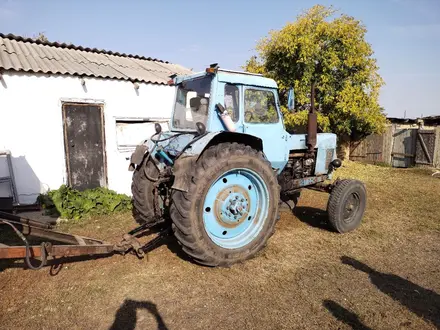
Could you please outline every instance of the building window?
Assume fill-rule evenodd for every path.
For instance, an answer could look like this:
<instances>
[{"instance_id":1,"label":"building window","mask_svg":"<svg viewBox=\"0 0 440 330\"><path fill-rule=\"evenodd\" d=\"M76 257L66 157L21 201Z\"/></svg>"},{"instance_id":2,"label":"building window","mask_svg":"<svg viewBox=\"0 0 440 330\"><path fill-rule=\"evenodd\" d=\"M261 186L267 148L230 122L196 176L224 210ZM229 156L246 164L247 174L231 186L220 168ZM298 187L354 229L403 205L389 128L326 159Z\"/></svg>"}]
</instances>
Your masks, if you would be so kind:
<instances>
[{"instance_id":1,"label":"building window","mask_svg":"<svg viewBox=\"0 0 440 330\"><path fill-rule=\"evenodd\" d=\"M225 86L224 97L225 107L234 123L239 120L239 90L237 86L230 84L226 84Z\"/></svg>"},{"instance_id":2,"label":"building window","mask_svg":"<svg viewBox=\"0 0 440 330\"><path fill-rule=\"evenodd\" d=\"M162 130L165 131L169 130L168 125L168 121L164 119L158 120L132 118L134 119L127 118L122 119L116 119L116 130L117 146L119 151L131 151L135 149L135 147L151 137L155 133L155 129L154 125L158 122L162 126Z\"/></svg>"},{"instance_id":3,"label":"building window","mask_svg":"<svg viewBox=\"0 0 440 330\"><path fill-rule=\"evenodd\" d=\"M245 121L248 123L275 123L279 121L278 113L276 108L275 97L273 92L265 90L251 89L245 89Z\"/></svg>"}]
</instances>

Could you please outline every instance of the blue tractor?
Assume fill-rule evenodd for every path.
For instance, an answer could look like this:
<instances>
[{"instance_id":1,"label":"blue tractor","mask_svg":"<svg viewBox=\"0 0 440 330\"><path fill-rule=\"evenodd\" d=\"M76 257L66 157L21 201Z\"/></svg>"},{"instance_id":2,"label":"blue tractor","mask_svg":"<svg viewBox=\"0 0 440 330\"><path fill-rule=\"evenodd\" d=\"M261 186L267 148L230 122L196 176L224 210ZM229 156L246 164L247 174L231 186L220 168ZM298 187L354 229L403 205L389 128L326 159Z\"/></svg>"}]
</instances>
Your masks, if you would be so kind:
<instances>
[{"instance_id":1,"label":"blue tractor","mask_svg":"<svg viewBox=\"0 0 440 330\"><path fill-rule=\"evenodd\" d=\"M252 257L264 247L274 231L279 215L279 206L284 202L294 208L302 188L319 189L330 193L327 210L330 224L341 234L359 227L366 205L366 191L363 183L356 180L337 180L332 184L324 182L332 178L332 172L342 164L336 156L336 134L317 133L317 119L314 107L313 87L306 134L289 134L284 127L276 82L260 75L221 69L215 63L203 72L185 76L172 76L169 84L175 86L175 101L168 131L163 131L159 123L155 124L156 133L137 147L131 158L133 209L134 218L140 223L147 224L169 221L174 235L184 251L198 263L211 266L228 266ZM289 110L293 104L293 90L289 91Z\"/></svg>"}]
</instances>

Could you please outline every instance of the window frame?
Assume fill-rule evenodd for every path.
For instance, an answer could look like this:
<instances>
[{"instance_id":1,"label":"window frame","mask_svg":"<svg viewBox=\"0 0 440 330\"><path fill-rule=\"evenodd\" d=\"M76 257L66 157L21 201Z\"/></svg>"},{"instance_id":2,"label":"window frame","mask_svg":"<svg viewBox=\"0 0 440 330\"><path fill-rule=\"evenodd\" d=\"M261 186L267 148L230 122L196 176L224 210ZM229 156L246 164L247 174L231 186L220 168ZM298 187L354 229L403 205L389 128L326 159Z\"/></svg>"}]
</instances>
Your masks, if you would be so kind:
<instances>
[{"instance_id":1,"label":"window frame","mask_svg":"<svg viewBox=\"0 0 440 330\"><path fill-rule=\"evenodd\" d=\"M132 124L142 125L143 124L150 126L154 128L154 123L159 123L164 130L168 130L170 126L170 120L166 118L158 117L114 117L115 138L116 148L118 152L130 152L134 151L136 147L141 141L142 137L138 140L133 142L133 144L123 144L121 143L124 137L124 131L128 131L131 129L123 129L123 125L125 124L127 128ZM149 138L148 134L144 134L145 138Z\"/></svg>"},{"instance_id":2,"label":"window frame","mask_svg":"<svg viewBox=\"0 0 440 330\"><path fill-rule=\"evenodd\" d=\"M208 79L210 80L210 84L209 95L210 93L208 104L208 111L204 125L208 125L210 120L211 114L211 107L212 109L211 101L212 101L214 84L217 82L212 77L205 75L200 75L190 79L186 79L182 81L175 85L175 88L173 102L173 106L170 119L170 130L178 132L197 132L197 127L191 128L182 128L175 125L175 118L176 110L177 98L179 91L180 86L182 83L186 83L195 81L199 80Z\"/></svg>"},{"instance_id":3,"label":"window frame","mask_svg":"<svg viewBox=\"0 0 440 330\"><path fill-rule=\"evenodd\" d=\"M268 125L279 124L282 119L282 114L281 116L279 105L278 96L273 89L267 88L263 88L255 86L251 86L253 87L245 87L243 91L243 122L247 125ZM275 109L277 116L277 121L269 122L250 122L246 120L246 93L248 90L272 93L274 100Z\"/></svg>"},{"instance_id":4,"label":"window frame","mask_svg":"<svg viewBox=\"0 0 440 330\"><path fill-rule=\"evenodd\" d=\"M234 102L234 99L233 102L235 104L237 108L235 109L236 108L233 109L234 115L235 116L236 114L236 119L234 120L231 115L231 118L232 120L235 124L239 122L240 120L241 114L240 116L241 110L240 112L241 98L241 94L239 86L237 84L229 83L231 82L226 82L224 83L223 96L223 101L226 109L227 109L225 100L226 94L226 88L229 86L234 87L236 90L238 98L237 102Z\"/></svg>"}]
</instances>

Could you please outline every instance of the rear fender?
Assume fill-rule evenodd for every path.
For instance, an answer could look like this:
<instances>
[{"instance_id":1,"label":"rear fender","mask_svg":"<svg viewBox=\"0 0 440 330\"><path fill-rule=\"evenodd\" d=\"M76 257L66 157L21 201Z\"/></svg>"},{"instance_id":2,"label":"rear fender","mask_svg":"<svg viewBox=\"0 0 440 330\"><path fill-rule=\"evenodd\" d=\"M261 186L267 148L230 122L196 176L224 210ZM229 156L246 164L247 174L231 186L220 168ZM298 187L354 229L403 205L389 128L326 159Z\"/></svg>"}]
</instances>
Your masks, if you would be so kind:
<instances>
[{"instance_id":1,"label":"rear fender","mask_svg":"<svg viewBox=\"0 0 440 330\"><path fill-rule=\"evenodd\" d=\"M263 147L262 140L256 137L247 134L226 132L212 132L207 134L203 137L190 144L178 158L175 162L173 168L174 181L173 184L172 189L187 192L189 188L189 183L192 176L192 171L195 167L194 165L205 150L211 146L226 142L233 142L242 143L251 147L259 151L263 151Z\"/></svg>"},{"instance_id":2,"label":"rear fender","mask_svg":"<svg viewBox=\"0 0 440 330\"><path fill-rule=\"evenodd\" d=\"M225 132L213 132L206 134L203 138L199 139L193 143L183 152L182 156L196 156L197 160L205 150L213 145L216 145L220 143L231 142L235 142L244 144L250 146L256 150L263 151L263 143L261 139L257 137L250 135L242 133L230 132Z\"/></svg>"}]
</instances>

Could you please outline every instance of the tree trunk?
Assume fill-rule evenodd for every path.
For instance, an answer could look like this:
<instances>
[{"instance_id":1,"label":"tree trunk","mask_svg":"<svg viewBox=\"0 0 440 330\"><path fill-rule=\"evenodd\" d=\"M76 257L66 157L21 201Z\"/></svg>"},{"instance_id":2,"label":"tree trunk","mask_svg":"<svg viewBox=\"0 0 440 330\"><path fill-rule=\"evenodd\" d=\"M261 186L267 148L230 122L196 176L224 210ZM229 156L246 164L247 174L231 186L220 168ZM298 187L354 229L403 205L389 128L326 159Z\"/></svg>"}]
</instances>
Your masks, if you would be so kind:
<instances>
[{"instance_id":1,"label":"tree trunk","mask_svg":"<svg viewBox=\"0 0 440 330\"><path fill-rule=\"evenodd\" d=\"M342 160L349 160L350 152L350 140L346 138L340 138L340 140L337 149L337 157Z\"/></svg>"}]
</instances>

